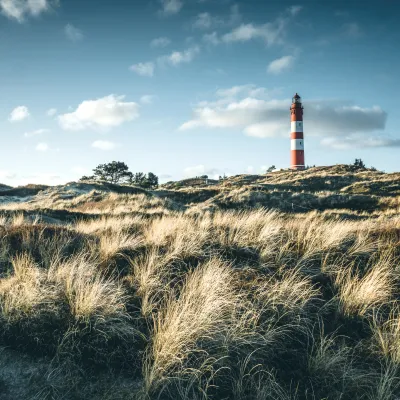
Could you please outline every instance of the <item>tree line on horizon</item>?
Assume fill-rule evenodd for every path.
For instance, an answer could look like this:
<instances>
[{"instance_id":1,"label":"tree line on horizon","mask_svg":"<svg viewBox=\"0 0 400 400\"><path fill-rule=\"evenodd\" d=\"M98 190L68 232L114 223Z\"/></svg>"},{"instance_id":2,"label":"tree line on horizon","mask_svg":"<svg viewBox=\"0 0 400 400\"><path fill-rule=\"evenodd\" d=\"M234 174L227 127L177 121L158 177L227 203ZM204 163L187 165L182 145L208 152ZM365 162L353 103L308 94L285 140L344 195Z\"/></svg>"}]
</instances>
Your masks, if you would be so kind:
<instances>
[{"instance_id":1,"label":"tree line on horizon","mask_svg":"<svg viewBox=\"0 0 400 400\"><path fill-rule=\"evenodd\" d=\"M159 180L158 176L151 172L147 173L140 172L132 173L126 163L118 161L111 161L113 162L98 165L97 167L93 169L93 175L89 176L83 176L79 181L103 181L115 184L125 184L139 186L145 188L158 188Z\"/></svg>"},{"instance_id":2,"label":"tree line on horizon","mask_svg":"<svg viewBox=\"0 0 400 400\"><path fill-rule=\"evenodd\" d=\"M103 181L115 184L125 184L137 186L145 188L157 188L159 184L159 179L157 175L151 172L146 173L140 172L134 173L130 171L128 166L126 163L119 161L111 161L113 162L98 165L97 167L93 169L93 175L87 176L82 176L80 180L81 182L86 181ZM357 168L366 168L365 163L360 159L356 159L352 165ZM274 164L266 170L266 174L272 172L277 169ZM208 175L203 175L197 178L209 179ZM225 173L224 176L220 176L219 180L227 179ZM307 166L306 169L312 168L311 166ZM370 169L375 170L372 166Z\"/></svg>"}]
</instances>

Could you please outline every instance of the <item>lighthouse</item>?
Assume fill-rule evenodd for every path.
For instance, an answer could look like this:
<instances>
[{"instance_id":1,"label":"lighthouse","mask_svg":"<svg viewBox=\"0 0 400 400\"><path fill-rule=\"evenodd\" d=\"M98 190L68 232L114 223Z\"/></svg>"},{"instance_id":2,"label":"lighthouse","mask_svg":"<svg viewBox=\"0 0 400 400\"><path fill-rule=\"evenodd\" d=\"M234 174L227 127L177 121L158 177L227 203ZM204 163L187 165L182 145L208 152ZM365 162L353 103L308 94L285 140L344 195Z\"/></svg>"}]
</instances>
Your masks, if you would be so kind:
<instances>
[{"instance_id":1,"label":"lighthouse","mask_svg":"<svg viewBox=\"0 0 400 400\"><path fill-rule=\"evenodd\" d=\"M292 104L290 109L291 113L291 170L304 170L305 168L304 146L303 123L303 107L301 101L301 97L296 93L292 100Z\"/></svg>"}]
</instances>

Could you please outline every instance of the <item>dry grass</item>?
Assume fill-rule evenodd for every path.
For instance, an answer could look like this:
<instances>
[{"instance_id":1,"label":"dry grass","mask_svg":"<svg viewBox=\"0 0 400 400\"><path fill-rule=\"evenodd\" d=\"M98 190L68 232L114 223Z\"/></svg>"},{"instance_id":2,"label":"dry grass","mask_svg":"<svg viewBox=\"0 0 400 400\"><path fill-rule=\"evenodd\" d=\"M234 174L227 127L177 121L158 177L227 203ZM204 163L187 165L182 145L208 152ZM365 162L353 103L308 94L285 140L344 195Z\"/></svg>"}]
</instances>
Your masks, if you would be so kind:
<instances>
[{"instance_id":1,"label":"dry grass","mask_svg":"<svg viewBox=\"0 0 400 400\"><path fill-rule=\"evenodd\" d=\"M156 316L152 342L144 372L147 391L162 384L164 380L176 375L184 377L192 368L185 367L188 357L197 353L197 358L202 349L197 346L200 340L222 341L222 336L232 323L237 305L238 299L233 290L232 283L232 274L228 266L215 259L210 261L205 265L198 268L188 275L177 300L173 294L167 299L164 310Z\"/></svg>"},{"instance_id":2,"label":"dry grass","mask_svg":"<svg viewBox=\"0 0 400 400\"><path fill-rule=\"evenodd\" d=\"M309 304L319 298L319 290L312 285L310 278L301 275L301 273L297 270L291 270L287 271L284 271L281 277L277 279L273 277L260 283L260 284L256 289L256 297L262 302L264 307L276 309L281 307L285 313L293 313L297 315L303 312L306 312Z\"/></svg>"},{"instance_id":3,"label":"dry grass","mask_svg":"<svg viewBox=\"0 0 400 400\"><path fill-rule=\"evenodd\" d=\"M343 268L338 271L336 279L336 283L339 293L339 302L345 314L350 315L357 314L361 316L377 308L390 302L392 298L395 288L396 278L393 272L393 258L383 254L376 264L374 264L365 275L361 276L356 268Z\"/></svg>"},{"instance_id":4,"label":"dry grass","mask_svg":"<svg viewBox=\"0 0 400 400\"><path fill-rule=\"evenodd\" d=\"M374 334L375 347L378 349L378 352L382 353L387 360L393 364L400 365L400 315L398 305L392 309L392 310L387 320L383 322L379 321L376 315L372 323Z\"/></svg>"},{"instance_id":5,"label":"dry grass","mask_svg":"<svg viewBox=\"0 0 400 400\"><path fill-rule=\"evenodd\" d=\"M313 184L308 178L311 173L297 174L282 173L258 177L236 177L224 182L217 188L182 188L168 194L174 201L146 194L118 194L96 190L73 196L68 190L43 196L26 203L3 205L0 220L0 346L30 358L25 361L29 378L11 381L5 372L0 372L0 389L5 400L14 398L18 386L19 398L111 399L310 400L391 400L400 397L400 318L399 303L400 219L396 213L399 199L379 200L383 210L357 211L331 208L345 197L332 199L339 192L351 196L361 188L349 172L331 173L321 169L315 172L319 185L334 186L336 191L323 188L311 199L322 206L330 202L330 210L293 213L254 207L269 202L276 204L287 195L277 189L255 190L251 185L270 185L274 181L294 187L290 196L307 205L309 193L300 192ZM368 183L367 173L359 172L357 180ZM380 183L393 178L376 173ZM3 364L0 352L0 365L12 368L8 357ZM178 203L179 196L185 196L185 201ZM241 185L247 178L248 188Z\"/></svg>"},{"instance_id":6,"label":"dry grass","mask_svg":"<svg viewBox=\"0 0 400 400\"><path fill-rule=\"evenodd\" d=\"M100 238L99 251L101 258L106 260L120 253L125 250L132 250L140 246L143 242L141 238L137 236L133 235L126 234L121 231L113 232L101 233Z\"/></svg>"},{"instance_id":7,"label":"dry grass","mask_svg":"<svg viewBox=\"0 0 400 400\"><path fill-rule=\"evenodd\" d=\"M42 284L44 277L33 259L27 254L22 254L11 260L13 271L13 275L0 281L1 315L2 319L7 321L16 320L35 313L37 308L45 304L51 303L54 299L54 295L47 287Z\"/></svg>"}]
</instances>

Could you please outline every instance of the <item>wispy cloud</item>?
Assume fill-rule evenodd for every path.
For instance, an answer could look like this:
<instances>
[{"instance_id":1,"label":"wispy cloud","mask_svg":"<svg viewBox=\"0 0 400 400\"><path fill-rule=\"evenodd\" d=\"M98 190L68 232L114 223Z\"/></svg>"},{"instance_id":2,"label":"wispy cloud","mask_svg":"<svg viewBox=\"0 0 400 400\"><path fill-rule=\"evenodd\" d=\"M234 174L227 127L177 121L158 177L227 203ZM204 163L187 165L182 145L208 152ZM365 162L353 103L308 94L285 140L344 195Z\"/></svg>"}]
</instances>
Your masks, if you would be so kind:
<instances>
[{"instance_id":1,"label":"wispy cloud","mask_svg":"<svg viewBox=\"0 0 400 400\"><path fill-rule=\"evenodd\" d=\"M21 23L25 20L27 16L32 16L36 17L50 9L50 2L47 0L0 0L0 10L7 18L14 19Z\"/></svg>"},{"instance_id":2,"label":"wispy cloud","mask_svg":"<svg viewBox=\"0 0 400 400\"><path fill-rule=\"evenodd\" d=\"M57 109L53 108L50 109L46 112L47 116L52 117L56 115L57 113Z\"/></svg>"},{"instance_id":3,"label":"wispy cloud","mask_svg":"<svg viewBox=\"0 0 400 400\"><path fill-rule=\"evenodd\" d=\"M228 88L222 89L218 89L216 92L216 96L223 99L224 102L229 102L234 99L238 97L245 97L260 98L273 95L280 91L276 90L272 90L270 91L263 87L259 87L253 84L249 84L245 85L239 85Z\"/></svg>"},{"instance_id":4,"label":"wispy cloud","mask_svg":"<svg viewBox=\"0 0 400 400\"><path fill-rule=\"evenodd\" d=\"M163 56L158 59L159 63L163 64L167 63L173 66L177 66L183 63L190 63L200 52L200 47L198 46L194 46L182 51L175 51L168 55Z\"/></svg>"},{"instance_id":5,"label":"wispy cloud","mask_svg":"<svg viewBox=\"0 0 400 400\"><path fill-rule=\"evenodd\" d=\"M230 10L229 14L225 16L214 16L208 12L204 12L197 15L194 19L192 25L193 28L202 30L215 29L217 28L234 26L240 23L242 17L239 11L238 5L233 5Z\"/></svg>"},{"instance_id":6,"label":"wispy cloud","mask_svg":"<svg viewBox=\"0 0 400 400\"><path fill-rule=\"evenodd\" d=\"M92 143L92 147L105 151L109 151L114 149L119 146L115 143L110 141L100 140L98 140Z\"/></svg>"},{"instance_id":7,"label":"wispy cloud","mask_svg":"<svg viewBox=\"0 0 400 400\"><path fill-rule=\"evenodd\" d=\"M171 15L179 13L183 6L183 1L179 0L161 0L162 8L162 13L166 15Z\"/></svg>"},{"instance_id":8,"label":"wispy cloud","mask_svg":"<svg viewBox=\"0 0 400 400\"><path fill-rule=\"evenodd\" d=\"M64 29L64 32L67 38L72 41L76 42L82 40L84 36L81 30L71 24L67 24Z\"/></svg>"},{"instance_id":9,"label":"wispy cloud","mask_svg":"<svg viewBox=\"0 0 400 400\"><path fill-rule=\"evenodd\" d=\"M148 77L154 77L155 65L153 62L144 62L146 63L141 63L135 64L130 67L130 70L136 73L141 76Z\"/></svg>"},{"instance_id":10,"label":"wispy cloud","mask_svg":"<svg viewBox=\"0 0 400 400\"><path fill-rule=\"evenodd\" d=\"M279 74L290 69L294 63L295 57L291 55L287 55L272 61L268 66L267 71L270 73L275 74Z\"/></svg>"},{"instance_id":11,"label":"wispy cloud","mask_svg":"<svg viewBox=\"0 0 400 400\"><path fill-rule=\"evenodd\" d=\"M198 14L193 24L193 27L199 29L209 29L213 24L213 19L210 14L211 13L205 12L204 13Z\"/></svg>"},{"instance_id":12,"label":"wispy cloud","mask_svg":"<svg viewBox=\"0 0 400 400\"><path fill-rule=\"evenodd\" d=\"M42 142L37 145L35 149L40 152L47 152L49 149L49 145L46 143Z\"/></svg>"},{"instance_id":13,"label":"wispy cloud","mask_svg":"<svg viewBox=\"0 0 400 400\"><path fill-rule=\"evenodd\" d=\"M25 106L18 106L12 111L9 117L9 121L12 122L18 122L24 120L30 116L30 114L29 109Z\"/></svg>"},{"instance_id":14,"label":"wispy cloud","mask_svg":"<svg viewBox=\"0 0 400 400\"><path fill-rule=\"evenodd\" d=\"M166 47L171 44L171 40L169 38L165 37L154 38L150 43L151 47L156 48L162 48Z\"/></svg>"},{"instance_id":15,"label":"wispy cloud","mask_svg":"<svg viewBox=\"0 0 400 400\"><path fill-rule=\"evenodd\" d=\"M238 129L243 131L246 135L261 138L282 136L288 138L290 127L288 109L291 99L263 99L260 93L256 92L257 88L251 85L244 85L223 90L219 90L216 94L219 99L215 101L204 101L198 104L193 110L193 118L181 125L180 130L185 131L198 128L221 129ZM370 138L364 142L364 147L383 146L397 146L399 140L386 138L382 136L386 124L387 114L379 107L364 108L343 102L315 101L305 102L307 112L306 131L309 136L324 136L323 144L339 147L341 141L347 146L352 145L356 146L363 138Z\"/></svg>"},{"instance_id":16,"label":"wispy cloud","mask_svg":"<svg viewBox=\"0 0 400 400\"><path fill-rule=\"evenodd\" d=\"M235 27L232 30L220 36L215 32L203 35L203 40L214 45L224 42L224 43L247 42L253 40L259 40L264 41L267 46L276 45L285 43L285 38L287 27L292 19L302 10L302 6L293 6L287 9L277 18L264 24L246 23L238 24L242 19L237 7L238 6L231 8L231 16L228 23L223 25L231 25ZM211 22L215 21L208 15L204 14L200 14L196 21L198 27L210 28L216 26Z\"/></svg>"},{"instance_id":17,"label":"wispy cloud","mask_svg":"<svg viewBox=\"0 0 400 400\"><path fill-rule=\"evenodd\" d=\"M65 130L77 131L90 128L99 129L105 129L119 126L126 122L131 121L139 117L139 105L134 102L124 102L125 96L118 96L111 94L111 95L94 100L87 100L82 102L74 112L58 116L59 125Z\"/></svg>"},{"instance_id":18,"label":"wispy cloud","mask_svg":"<svg viewBox=\"0 0 400 400\"><path fill-rule=\"evenodd\" d=\"M275 21L267 23L262 25L248 24L243 24L238 27L234 29L230 32L222 36L222 41L227 43L238 42L245 42L256 39L260 39L264 41L267 45L271 45L278 44L283 42L284 29L286 25L286 20L280 18Z\"/></svg>"},{"instance_id":19,"label":"wispy cloud","mask_svg":"<svg viewBox=\"0 0 400 400\"><path fill-rule=\"evenodd\" d=\"M149 105L153 103L153 102L156 98L156 96L152 95L143 95L140 99L140 103L147 105Z\"/></svg>"},{"instance_id":20,"label":"wispy cloud","mask_svg":"<svg viewBox=\"0 0 400 400\"><path fill-rule=\"evenodd\" d=\"M303 6L298 5L294 5L290 7L289 6L288 12L289 10L289 13L293 16L297 15L303 8Z\"/></svg>"},{"instance_id":21,"label":"wispy cloud","mask_svg":"<svg viewBox=\"0 0 400 400\"><path fill-rule=\"evenodd\" d=\"M50 132L50 130L48 129L38 129L38 130L27 132L24 133L24 137L28 138L31 137L42 135Z\"/></svg>"},{"instance_id":22,"label":"wispy cloud","mask_svg":"<svg viewBox=\"0 0 400 400\"><path fill-rule=\"evenodd\" d=\"M353 134L355 135L350 135L343 138L335 137L330 137L322 139L321 142L322 145L333 149L340 150L344 150L356 148L368 148L391 147L396 148L400 147L400 139L393 138L386 135L367 136L363 134Z\"/></svg>"},{"instance_id":23,"label":"wispy cloud","mask_svg":"<svg viewBox=\"0 0 400 400\"><path fill-rule=\"evenodd\" d=\"M221 41L216 31L212 33L206 34L203 35L203 41L210 44L215 45L215 46L221 43Z\"/></svg>"}]
</instances>

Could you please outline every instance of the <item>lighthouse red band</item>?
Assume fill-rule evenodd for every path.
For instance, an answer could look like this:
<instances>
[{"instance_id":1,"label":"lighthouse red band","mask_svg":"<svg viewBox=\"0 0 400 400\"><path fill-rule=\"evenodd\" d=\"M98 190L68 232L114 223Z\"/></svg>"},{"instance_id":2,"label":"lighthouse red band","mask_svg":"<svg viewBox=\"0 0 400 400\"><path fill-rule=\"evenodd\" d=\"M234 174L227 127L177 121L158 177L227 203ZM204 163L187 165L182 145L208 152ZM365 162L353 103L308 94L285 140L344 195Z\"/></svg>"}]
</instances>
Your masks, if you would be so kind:
<instances>
[{"instance_id":1,"label":"lighthouse red band","mask_svg":"<svg viewBox=\"0 0 400 400\"><path fill-rule=\"evenodd\" d=\"M301 97L296 93L292 100L292 104L290 109L291 113L291 169L296 170L305 170L304 144L303 123L303 107L301 101Z\"/></svg>"}]
</instances>

